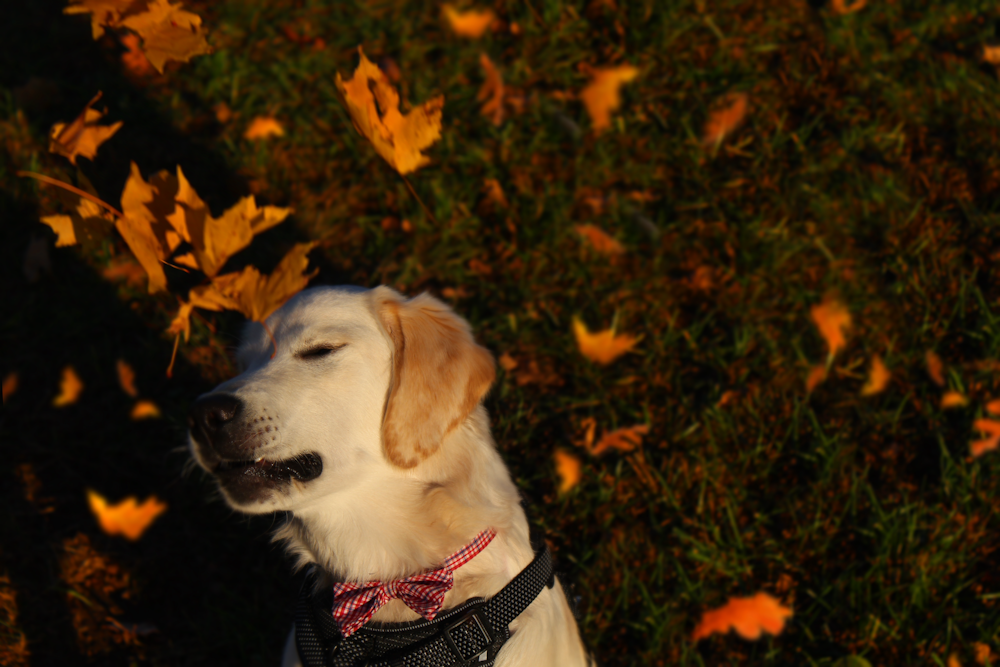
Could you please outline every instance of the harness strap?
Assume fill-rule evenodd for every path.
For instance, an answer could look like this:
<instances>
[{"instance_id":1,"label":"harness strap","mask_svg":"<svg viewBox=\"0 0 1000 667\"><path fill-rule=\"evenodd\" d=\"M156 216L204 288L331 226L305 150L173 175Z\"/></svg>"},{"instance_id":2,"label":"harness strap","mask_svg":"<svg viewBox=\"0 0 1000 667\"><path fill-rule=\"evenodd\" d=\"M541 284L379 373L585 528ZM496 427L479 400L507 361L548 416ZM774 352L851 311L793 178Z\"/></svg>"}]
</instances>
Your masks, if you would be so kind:
<instances>
[{"instance_id":1,"label":"harness strap","mask_svg":"<svg viewBox=\"0 0 1000 667\"><path fill-rule=\"evenodd\" d=\"M374 667L455 667L464 666L491 667L500 649L510 636L509 624L531 604L545 587L552 588L555 579L550 551L542 542L532 562L491 599L473 598L438 615L433 621L419 620L406 623L368 624L346 639L342 637L324 596L312 597L310 581L305 581L295 613L295 638L300 659L305 667L351 667L362 664Z\"/></svg>"}]
</instances>

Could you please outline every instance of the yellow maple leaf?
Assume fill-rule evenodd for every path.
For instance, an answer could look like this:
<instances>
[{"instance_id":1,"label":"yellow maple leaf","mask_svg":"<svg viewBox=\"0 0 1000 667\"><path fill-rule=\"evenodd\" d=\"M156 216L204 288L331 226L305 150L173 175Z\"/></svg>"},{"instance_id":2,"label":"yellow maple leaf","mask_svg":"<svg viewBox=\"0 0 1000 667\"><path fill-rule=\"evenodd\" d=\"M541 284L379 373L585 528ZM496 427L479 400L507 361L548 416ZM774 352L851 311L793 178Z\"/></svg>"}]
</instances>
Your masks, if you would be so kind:
<instances>
[{"instance_id":1,"label":"yellow maple leaf","mask_svg":"<svg viewBox=\"0 0 1000 667\"><path fill-rule=\"evenodd\" d=\"M616 335L613 328L595 333L591 333L579 318L574 317L572 325L579 351L588 359L602 365L609 364L619 357L631 350L641 340L642 336L635 337L626 334Z\"/></svg>"},{"instance_id":2,"label":"yellow maple leaf","mask_svg":"<svg viewBox=\"0 0 1000 667\"><path fill-rule=\"evenodd\" d=\"M75 245L84 239L98 237L103 238L104 234L110 231L114 218L108 214L106 210L90 200L82 197L75 197L76 201L74 209L69 215L56 215L42 216L39 221L50 227L57 234L56 247L65 247Z\"/></svg>"},{"instance_id":3,"label":"yellow maple leaf","mask_svg":"<svg viewBox=\"0 0 1000 667\"><path fill-rule=\"evenodd\" d=\"M862 388L861 395L866 396L874 395L883 391L888 384L891 378L891 374L887 368L879 355L873 355L868 379Z\"/></svg>"},{"instance_id":4,"label":"yellow maple leaf","mask_svg":"<svg viewBox=\"0 0 1000 667\"><path fill-rule=\"evenodd\" d=\"M639 69L632 66L627 65L611 68L594 70L592 81L581 91L580 96L591 118L594 131L598 135L610 126L611 113L617 109L621 102L619 91L622 85L635 79L639 73Z\"/></svg>"},{"instance_id":5,"label":"yellow maple leaf","mask_svg":"<svg viewBox=\"0 0 1000 667\"><path fill-rule=\"evenodd\" d=\"M421 152L440 138L442 109L444 104L444 95L439 96L413 108L405 117L399 112L399 95L381 70L367 59L359 45L360 62L351 79L345 82L338 72L336 79L336 84L357 131L369 140L379 155L401 174L407 174L429 163L430 159Z\"/></svg>"},{"instance_id":6,"label":"yellow maple leaf","mask_svg":"<svg viewBox=\"0 0 1000 667\"><path fill-rule=\"evenodd\" d=\"M83 383L70 364L63 368L60 384L60 393L52 402L53 406L57 407L61 407L75 403L78 399L84 387Z\"/></svg>"},{"instance_id":7,"label":"yellow maple leaf","mask_svg":"<svg viewBox=\"0 0 1000 667\"><path fill-rule=\"evenodd\" d=\"M147 399L137 400L130 413L130 418L135 421L146 419L157 418L161 417L161 412L158 406L153 402Z\"/></svg>"},{"instance_id":8,"label":"yellow maple leaf","mask_svg":"<svg viewBox=\"0 0 1000 667\"><path fill-rule=\"evenodd\" d=\"M96 155L99 146L116 133L123 123L119 121L111 125L98 125L98 121L107 113L91 108L102 96L99 91L96 96L89 102L77 118L70 123L58 122L51 128L49 136L50 140L49 151L67 157L75 166L77 157L84 157L92 160Z\"/></svg>"},{"instance_id":9,"label":"yellow maple leaf","mask_svg":"<svg viewBox=\"0 0 1000 667\"><path fill-rule=\"evenodd\" d=\"M122 535L132 541L138 540L145 531L159 515L167 509L167 505L158 500L155 496L151 496L139 505L135 497L129 497L117 504L111 506L104 497L92 490L88 490L87 495L91 511L95 515L102 530L109 535Z\"/></svg>"},{"instance_id":10,"label":"yellow maple leaf","mask_svg":"<svg viewBox=\"0 0 1000 667\"><path fill-rule=\"evenodd\" d=\"M105 33L105 27L113 28L119 26L122 15L134 4L134 0L70 0L70 4L63 9L63 13L68 15L90 13L91 17L93 38L98 39Z\"/></svg>"},{"instance_id":11,"label":"yellow maple leaf","mask_svg":"<svg viewBox=\"0 0 1000 667\"><path fill-rule=\"evenodd\" d=\"M117 359L116 368L120 386L127 394L133 398L138 397L138 392L135 386L135 373L132 367L122 359Z\"/></svg>"},{"instance_id":12,"label":"yellow maple leaf","mask_svg":"<svg viewBox=\"0 0 1000 667\"><path fill-rule=\"evenodd\" d=\"M284 130L280 122L274 117L257 116L251 121L244 133L244 138L250 140L255 140L264 139L274 136L284 136Z\"/></svg>"},{"instance_id":13,"label":"yellow maple leaf","mask_svg":"<svg viewBox=\"0 0 1000 667\"><path fill-rule=\"evenodd\" d=\"M263 322L292 296L305 287L310 279L316 275L318 268L311 273L305 273L308 263L307 255L318 242L300 243L288 252L271 274L264 276L254 266L248 266L238 273L232 273L217 277L213 282L219 292L237 304L240 312L253 321Z\"/></svg>"},{"instance_id":14,"label":"yellow maple leaf","mask_svg":"<svg viewBox=\"0 0 1000 667\"><path fill-rule=\"evenodd\" d=\"M144 11L127 16L121 20L121 25L135 31L143 40L142 48L151 64L162 74L166 61L173 60L186 62L195 56L210 53L211 48L205 37L205 32L201 25L201 18L196 14L182 10L181 4L171 5L168 0L150 0Z\"/></svg>"},{"instance_id":15,"label":"yellow maple leaf","mask_svg":"<svg viewBox=\"0 0 1000 667\"><path fill-rule=\"evenodd\" d=\"M584 224L574 226L575 231L585 238L586 240L593 249L602 254L615 255L623 254L626 250L618 241L609 235L600 228L591 224Z\"/></svg>"},{"instance_id":16,"label":"yellow maple leaf","mask_svg":"<svg viewBox=\"0 0 1000 667\"><path fill-rule=\"evenodd\" d=\"M714 633L725 633L732 629L745 639L756 640L765 632L776 635L783 630L786 619L793 615L792 610L781 605L777 599L766 593L760 592L749 598L730 598L725 605L717 609L704 612L692 635L692 641L697 641Z\"/></svg>"},{"instance_id":17,"label":"yellow maple leaf","mask_svg":"<svg viewBox=\"0 0 1000 667\"><path fill-rule=\"evenodd\" d=\"M730 93L721 97L717 104L716 109L710 113L703 130L702 144L707 147L719 145L741 125L747 114L749 103L749 97L744 93Z\"/></svg>"},{"instance_id":18,"label":"yellow maple leaf","mask_svg":"<svg viewBox=\"0 0 1000 667\"><path fill-rule=\"evenodd\" d=\"M560 480L559 492L564 494L578 484L582 476L582 465L580 460L575 456L562 450L555 450L554 455L557 475L559 476Z\"/></svg>"},{"instance_id":19,"label":"yellow maple leaf","mask_svg":"<svg viewBox=\"0 0 1000 667\"><path fill-rule=\"evenodd\" d=\"M490 10L469 10L462 13L449 4L442 4L442 12L454 33L459 36L474 39L481 37L495 20L495 14Z\"/></svg>"},{"instance_id":20,"label":"yellow maple leaf","mask_svg":"<svg viewBox=\"0 0 1000 667\"><path fill-rule=\"evenodd\" d=\"M851 327L851 315L844 305L834 298L828 297L822 303L814 305L811 309L811 315L814 322L828 346L828 360L832 360L836 353L847 344L843 332Z\"/></svg>"},{"instance_id":21,"label":"yellow maple leaf","mask_svg":"<svg viewBox=\"0 0 1000 667\"><path fill-rule=\"evenodd\" d=\"M500 126L503 121L503 109L504 85L500 72L485 53L480 53L480 63L484 70L486 77L484 82L477 94L477 100L483 102L481 113L488 118L496 126Z\"/></svg>"}]
</instances>

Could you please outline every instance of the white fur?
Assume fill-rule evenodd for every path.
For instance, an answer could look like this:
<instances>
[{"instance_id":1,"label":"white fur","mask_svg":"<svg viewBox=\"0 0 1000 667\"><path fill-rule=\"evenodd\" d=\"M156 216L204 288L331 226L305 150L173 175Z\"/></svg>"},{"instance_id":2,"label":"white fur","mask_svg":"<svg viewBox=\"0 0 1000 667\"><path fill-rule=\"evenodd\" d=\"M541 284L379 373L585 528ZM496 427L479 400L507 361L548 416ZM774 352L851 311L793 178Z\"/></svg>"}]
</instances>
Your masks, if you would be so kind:
<instances>
[{"instance_id":1,"label":"white fur","mask_svg":"<svg viewBox=\"0 0 1000 667\"><path fill-rule=\"evenodd\" d=\"M493 596L533 559L527 524L516 489L492 439L486 410L479 404L460 426L448 433L438 450L410 469L393 466L383 451L382 425L393 374L393 342L381 322L369 289L318 287L301 292L267 320L277 343L276 353L263 327L251 324L238 356L245 371L215 389L242 399L246 419L262 417L272 429L253 452L276 461L313 451L321 454L323 475L307 483L292 482L290 487L246 506L226 498L236 509L249 513L287 512L288 520L274 533L301 566L315 562L324 574L318 585L329 586L335 579L358 582L402 578L436 566L488 526L498 534L486 549L455 572L455 586L445 597L445 609L474 596ZM496 667L583 666L587 661L576 624L559 584L546 590L510 625L512 635L497 657ZM409 621L419 616L396 599L377 612L373 620L386 622ZM318 344L347 345L325 358L306 360L295 355ZM292 631L283 656L284 667L299 665Z\"/></svg>"}]
</instances>

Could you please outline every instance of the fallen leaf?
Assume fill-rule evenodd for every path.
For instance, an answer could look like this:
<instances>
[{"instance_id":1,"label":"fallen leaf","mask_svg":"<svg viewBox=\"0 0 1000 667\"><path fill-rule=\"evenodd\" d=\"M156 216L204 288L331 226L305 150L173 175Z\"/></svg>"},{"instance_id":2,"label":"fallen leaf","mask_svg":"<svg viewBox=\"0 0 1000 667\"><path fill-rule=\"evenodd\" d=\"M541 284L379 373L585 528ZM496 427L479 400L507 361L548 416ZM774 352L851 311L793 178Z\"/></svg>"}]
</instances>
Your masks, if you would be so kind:
<instances>
[{"instance_id":1,"label":"fallen leaf","mask_svg":"<svg viewBox=\"0 0 1000 667\"><path fill-rule=\"evenodd\" d=\"M284 129L278 120L273 117L258 116L252 120L244 133L244 138L250 140L259 140L274 136L284 136Z\"/></svg>"},{"instance_id":2,"label":"fallen leaf","mask_svg":"<svg viewBox=\"0 0 1000 667\"><path fill-rule=\"evenodd\" d=\"M838 14L843 15L853 13L863 9L866 5L866 0L831 0L831 8Z\"/></svg>"},{"instance_id":3,"label":"fallen leaf","mask_svg":"<svg viewBox=\"0 0 1000 667\"><path fill-rule=\"evenodd\" d=\"M733 628L743 639L754 640L759 638L763 631L777 636L783 630L786 619L793 615L792 609L781 606L779 601L767 593L760 592L751 598L732 598L722 607L704 613L692 636L692 641L697 641L714 633L726 633Z\"/></svg>"},{"instance_id":4,"label":"fallen leaf","mask_svg":"<svg viewBox=\"0 0 1000 667\"><path fill-rule=\"evenodd\" d=\"M48 239L41 237L32 237L25 251L22 265L23 273L28 283L34 283L39 280L43 272L51 272L52 268L49 250Z\"/></svg>"},{"instance_id":5,"label":"fallen leaf","mask_svg":"<svg viewBox=\"0 0 1000 667\"><path fill-rule=\"evenodd\" d=\"M518 362L505 351L498 359L498 363L506 372L510 372L518 367Z\"/></svg>"},{"instance_id":6,"label":"fallen leaf","mask_svg":"<svg viewBox=\"0 0 1000 667\"><path fill-rule=\"evenodd\" d=\"M129 497L121 502L110 506L104 497L92 490L88 490L87 494L90 508L97 519L102 530L109 535L122 535L132 541L138 540L145 531L159 515L167 509L167 505L158 500L155 496L150 496L140 505L135 497Z\"/></svg>"},{"instance_id":7,"label":"fallen leaf","mask_svg":"<svg viewBox=\"0 0 1000 667\"><path fill-rule=\"evenodd\" d=\"M851 315L844 305L834 298L829 297L822 302L811 307L811 315L814 322L828 346L828 360L832 360L836 353L847 344L843 332L851 327Z\"/></svg>"},{"instance_id":8,"label":"fallen leaf","mask_svg":"<svg viewBox=\"0 0 1000 667\"><path fill-rule=\"evenodd\" d=\"M891 374L886 367L879 355L873 355L868 379L861 391L861 396L869 396L877 394L884 390L891 378Z\"/></svg>"},{"instance_id":9,"label":"fallen leaf","mask_svg":"<svg viewBox=\"0 0 1000 667\"><path fill-rule=\"evenodd\" d=\"M649 430L649 425L639 425L618 429L614 431L605 433L596 444L590 449L589 453L593 456L599 456L608 450L613 448L621 452L630 452L641 446L643 437Z\"/></svg>"},{"instance_id":10,"label":"fallen leaf","mask_svg":"<svg viewBox=\"0 0 1000 667\"><path fill-rule=\"evenodd\" d=\"M104 236L104 230L110 231L114 219L107 211L88 199L78 197L75 208L69 215L59 215L41 216L40 222L50 227L57 237L55 247L65 247L75 245L89 236Z\"/></svg>"},{"instance_id":11,"label":"fallen leaf","mask_svg":"<svg viewBox=\"0 0 1000 667\"><path fill-rule=\"evenodd\" d=\"M982 57L983 61L989 64L1000 67L1000 45L984 45L983 48Z\"/></svg>"},{"instance_id":12,"label":"fallen leaf","mask_svg":"<svg viewBox=\"0 0 1000 667\"><path fill-rule=\"evenodd\" d=\"M631 350L641 340L642 336L635 337L626 334L616 335L614 329L609 329L595 333L591 333L580 319L574 317L572 325L579 351L588 359L602 365L609 364L619 357Z\"/></svg>"},{"instance_id":13,"label":"fallen leaf","mask_svg":"<svg viewBox=\"0 0 1000 667\"><path fill-rule=\"evenodd\" d=\"M469 10L461 13L448 3L442 6L442 11L448 23L455 34L459 36L474 39L481 37L495 20L495 14L490 10Z\"/></svg>"},{"instance_id":14,"label":"fallen leaf","mask_svg":"<svg viewBox=\"0 0 1000 667\"><path fill-rule=\"evenodd\" d=\"M399 112L399 96L382 71L368 60L359 45L360 62L352 78L345 83L338 72L336 79L336 85L342 96L357 131L369 140L379 155L401 174L407 174L430 162L430 158L420 153L441 137L441 118L444 101L443 94L413 108L405 117Z\"/></svg>"},{"instance_id":15,"label":"fallen leaf","mask_svg":"<svg viewBox=\"0 0 1000 667\"><path fill-rule=\"evenodd\" d=\"M555 386L562 386L565 382L555 371L550 364L540 365L537 360L532 359L527 362L526 367L523 367L515 373L515 381L518 386L537 385L544 387Z\"/></svg>"},{"instance_id":16,"label":"fallen leaf","mask_svg":"<svg viewBox=\"0 0 1000 667\"><path fill-rule=\"evenodd\" d=\"M557 474L560 480L559 492L565 494L579 483L582 476L582 467L580 459L569 453L559 449L557 449L554 453Z\"/></svg>"},{"instance_id":17,"label":"fallen leaf","mask_svg":"<svg viewBox=\"0 0 1000 667\"><path fill-rule=\"evenodd\" d=\"M316 242L298 244L288 252L271 274L264 276L253 266L247 266L240 272L217 277L213 282L220 293L231 299L239 306L238 310L253 321L263 322L292 296L306 286L311 278L318 274L318 269L305 274L308 264L307 254L318 244Z\"/></svg>"},{"instance_id":18,"label":"fallen leaf","mask_svg":"<svg viewBox=\"0 0 1000 667\"><path fill-rule=\"evenodd\" d=\"M583 224L581 225L575 225L574 229L585 239L593 249L602 254L613 255L623 254L626 250L617 240L610 236L600 228L591 224Z\"/></svg>"},{"instance_id":19,"label":"fallen leaf","mask_svg":"<svg viewBox=\"0 0 1000 667\"><path fill-rule=\"evenodd\" d=\"M486 200L498 208L505 209L509 207L509 203L497 179L488 178L484 180L484 187L486 191Z\"/></svg>"},{"instance_id":20,"label":"fallen leaf","mask_svg":"<svg viewBox=\"0 0 1000 667\"><path fill-rule=\"evenodd\" d=\"M925 354L925 360L928 374L935 383L940 386L945 386L945 380L943 372L944 366L940 357L933 350L927 350Z\"/></svg>"},{"instance_id":21,"label":"fallen leaf","mask_svg":"<svg viewBox=\"0 0 1000 667\"><path fill-rule=\"evenodd\" d=\"M17 372L9 372L4 378L2 384L2 400L5 404L9 399L17 390L19 383L19 376Z\"/></svg>"},{"instance_id":22,"label":"fallen leaf","mask_svg":"<svg viewBox=\"0 0 1000 667\"><path fill-rule=\"evenodd\" d=\"M234 116L233 112L229 106L224 102L220 102L213 106L213 112L218 123L223 124L223 125L229 122Z\"/></svg>"},{"instance_id":23,"label":"fallen leaf","mask_svg":"<svg viewBox=\"0 0 1000 667\"><path fill-rule=\"evenodd\" d=\"M53 406L57 407L61 407L75 403L78 399L84 387L82 382L71 365L67 365L63 370L60 385L60 393L53 401Z\"/></svg>"},{"instance_id":24,"label":"fallen leaf","mask_svg":"<svg viewBox=\"0 0 1000 667\"><path fill-rule=\"evenodd\" d=\"M121 20L121 25L138 33L143 38L143 50L152 65L162 74L166 61L175 60L185 62L195 56L210 53L211 48L206 39L200 16L181 9L181 4L171 5L168 0L150 0L146 6L146 11L130 15Z\"/></svg>"},{"instance_id":25,"label":"fallen leaf","mask_svg":"<svg viewBox=\"0 0 1000 667\"><path fill-rule=\"evenodd\" d=\"M596 434L597 423L595 417L588 417L581 420L580 426L583 428L583 435L581 440L577 444L582 446L584 450L591 454Z\"/></svg>"},{"instance_id":26,"label":"fallen leaf","mask_svg":"<svg viewBox=\"0 0 1000 667\"><path fill-rule=\"evenodd\" d=\"M988 434L988 437L981 440L977 440L970 443L970 454L976 458L989 451L996 450L1000 444L1000 422L989 419L976 419L973 424L973 428L984 433Z\"/></svg>"},{"instance_id":27,"label":"fallen leaf","mask_svg":"<svg viewBox=\"0 0 1000 667\"><path fill-rule=\"evenodd\" d=\"M703 129L702 144L707 147L720 145L728 135L732 134L740 125L746 117L749 105L749 96L744 93L730 93L720 98L717 108L710 113Z\"/></svg>"},{"instance_id":28,"label":"fallen leaf","mask_svg":"<svg viewBox=\"0 0 1000 667\"><path fill-rule=\"evenodd\" d=\"M973 646L976 663L984 667L993 660L990 646L982 642L973 642Z\"/></svg>"},{"instance_id":29,"label":"fallen leaf","mask_svg":"<svg viewBox=\"0 0 1000 667\"><path fill-rule=\"evenodd\" d=\"M135 373L131 366L122 359L117 359L116 368L120 386L127 394L133 398L138 397L138 392L135 386Z\"/></svg>"},{"instance_id":30,"label":"fallen leaf","mask_svg":"<svg viewBox=\"0 0 1000 667\"><path fill-rule=\"evenodd\" d=\"M183 332L186 342L190 337L190 318L194 307L215 311L230 310L240 311L240 305L230 297L222 293L216 284L212 283L192 288L189 292L187 302L181 301L180 309L168 328L168 332L175 335Z\"/></svg>"},{"instance_id":31,"label":"fallen leaf","mask_svg":"<svg viewBox=\"0 0 1000 667\"><path fill-rule=\"evenodd\" d=\"M989 402L984 406L986 411L991 414L1000 415L1000 399L995 399Z\"/></svg>"},{"instance_id":32,"label":"fallen leaf","mask_svg":"<svg viewBox=\"0 0 1000 667\"><path fill-rule=\"evenodd\" d=\"M87 13L91 14L92 31L93 39L98 39L103 36L106 27L114 28L119 26L122 15L134 4L134 0L70 0L70 4L63 9L63 13L69 15Z\"/></svg>"},{"instance_id":33,"label":"fallen leaf","mask_svg":"<svg viewBox=\"0 0 1000 667\"><path fill-rule=\"evenodd\" d=\"M807 392L811 393L815 388L816 386L826 380L827 374L827 366L824 364L819 364L812 367L807 377L806 384Z\"/></svg>"},{"instance_id":34,"label":"fallen leaf","mask_svg":"<svg viewBox=\"0 0 1000 667\"><path fill-rule=\"evenodd\" d=\"M502 78L499 71L485 53L480 53L480 63L484 70L486 78L477 95L477 100L483 102L481 113L488 118L496 126L500 126L503 121L503 109L504 87Z\"/></svg>"},{"instance_id":35,"label":"fallen leaf","mask_svg":"<svg viewBox=\"0 0 1000 667\"><path fill-rule=\"evenodd\" d=\"M941 403L941 409L948 409L967 406L968 400L962 393L955 391L948 391L942 396Z\"/></svg>"},{"instance_id":36,"label":"fallen leaf","mask_svg":"<svg viewBox=\"0 0 1000 667\"><path fill-rule=\"evenodd\" d=\"M619 92L622 85L635 79L639 73L639 68L628 65L618 67L594 70L592 80L580 93L580 98L583 102L591 118L595 134L599 134L610 126L611 113L619 108L621 101Z\"/></svg>"},{"instance_id":37,"label":"fallen leaf","mask_svg":"<svg viewBox=\"0 0 1000 667\"><path fill-rule=\"evenodd\" d=\"M153 76L156 70L141 48L141 39L133 33L127 33L120 36L120 42L126 50L121 55L122 65L128 77L134 80L140 80Z\"/></svg>"},{"instance_id":38,"label":"fallen leaf","mask_svg":"<svg viewBox=\"0 0 1000 667\"><path fill-rule=\"evenodd\" d=\"M49 135L50 140L49 151L66 157L75 165L77 157L83 157L91 160L95 157L99 147L119 130L122 125L122 120L107 126L96 124L107 113L90 108L102 97L99 91L96 96L89 102L77 118L70 123L59 122L52 126Z\"/></svg>"},{"instance_id":39,"label":"fallen leaf","mask_svg":"<svg viewBox=\"0 0 1000 667\"><path fill-rule=\"evenodd\" d=\"M161 417L161 411L155 403L147 399L137 400L130 413L130 418L134 421Z\"/></svg>"}]
</instances>

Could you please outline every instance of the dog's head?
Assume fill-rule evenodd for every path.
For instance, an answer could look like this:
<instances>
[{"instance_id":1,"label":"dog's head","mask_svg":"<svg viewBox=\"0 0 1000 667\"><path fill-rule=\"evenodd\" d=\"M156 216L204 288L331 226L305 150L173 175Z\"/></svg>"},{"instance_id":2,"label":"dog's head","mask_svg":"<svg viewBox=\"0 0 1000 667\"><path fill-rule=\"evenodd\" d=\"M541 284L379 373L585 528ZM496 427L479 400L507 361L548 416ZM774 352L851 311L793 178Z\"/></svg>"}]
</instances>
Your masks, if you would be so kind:
<instances>
[{"instance_id":1,"label":"dog's head","mask_svg":"<svg viewBox=\"0 0 1000 667\"><path fill-rule=\"evenodd\" d=\"M216 477L227 500L234 508L251 513L298 509L330 494L346 491L390 469L397 472L415 469L439 452L444 437L465 421L484 396L496 376L492 355L474 342L468 324L444 304L425 293L409 300L388 288L317 287L301 292L266 320L276 343L259 323L250 325L238 356L244 372L196 400L189 417L191 450L197 462Z\"/></svg>"}]
</instances>

